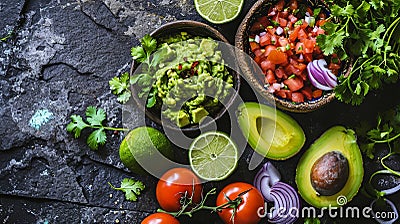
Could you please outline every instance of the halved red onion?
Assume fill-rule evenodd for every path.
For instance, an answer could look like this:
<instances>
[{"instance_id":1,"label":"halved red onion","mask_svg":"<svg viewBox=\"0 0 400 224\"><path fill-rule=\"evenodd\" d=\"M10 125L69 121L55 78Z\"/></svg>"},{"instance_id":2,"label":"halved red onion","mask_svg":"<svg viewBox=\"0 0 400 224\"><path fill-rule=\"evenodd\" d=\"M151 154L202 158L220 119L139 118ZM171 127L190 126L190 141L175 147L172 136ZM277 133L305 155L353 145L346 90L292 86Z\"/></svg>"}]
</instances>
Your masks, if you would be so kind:
<instances>
[{"instance_id":1,"label":"halved red onion","mask_svg":"<svg viewBox=\"0 0 400 224\"><path fill-rule=\"evenodd\" d=\"M323 59L318 59L320 60L315 60L307 65L308 76L312 85L319 89L329 91L327 90L331 90L337 86L337 77L326 67L327 65L326 61Z\"/></svg>"},{"instance_id":2,"label":"halved red onion","mask_svg":"<svg viewBox=\"0 0 400 224\"><path fill-rule=\"evenodd\" d=\"M274 206L275 210L268 214L268 218L271 223L284 224L290 224L294 223L297 219L298 212L300 209L300 204L299 197L295 189L289 185L285 183L280 182L281 177L277 169L269 162L266 162L257 174L254 180L254 185L262 194L265 200L269 202L274 202ZM292 214L294 210L297 214Z\"/></svg>"},{"instance_id":3,"label":"halved red onion","mask_svg":"<svg viewBox=\"0 0 400 224\"><path fill-rule=\"evenodd\" d=\"M378 199L376 199L370 204L371 212L375 220L381 224L391 224L396 222L399 217L398 211L394 203L391 201L387 199L384 199L386 203L390 206L394 213L395 217L394 217L390 220L383 220L379 218L377 218L377 216L373 209L373 205L375 204Z\"/></svg>"},{"instance_id":4,"label":"halved red onion","mask_svg":"<svg viewBox=\"0 0 400 224\"><path fill-rule=\"evenodd\" d=\"M273 201L273 200L270 195L270 190L271 186L272 186L279 181L280 181L281 177L278 170L269 162L266 162L260 170L255 177L253 184L262 194L265 200L269 201Z\"/></svg>"}]
</instances>

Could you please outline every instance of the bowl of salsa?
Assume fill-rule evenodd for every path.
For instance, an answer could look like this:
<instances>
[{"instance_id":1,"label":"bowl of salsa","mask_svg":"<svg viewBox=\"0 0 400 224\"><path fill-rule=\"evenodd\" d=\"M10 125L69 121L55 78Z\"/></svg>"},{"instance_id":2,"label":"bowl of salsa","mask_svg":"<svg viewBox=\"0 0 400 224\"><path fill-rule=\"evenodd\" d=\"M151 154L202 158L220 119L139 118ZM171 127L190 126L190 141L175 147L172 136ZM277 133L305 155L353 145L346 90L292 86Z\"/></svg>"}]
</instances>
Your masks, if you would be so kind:
<instances>
[{"instance_id":1,"label":"bowl of salsa","mask_svg":"<svg viewBox=\"0 0 400 224\"><path fill-rule=\"evenodd\" d=\"M311 112L330 102L335 98L333 89L337 86L338 77L348 71L348 66L334 54L327 56L322 52L317 42L317 37L327 33L323 26L326 22L330 11L324 3L313 4L309 1L293 0L288 1L282 0L275 1L267 0L260 0L252 7L240 25L235 38L235 46L245 53L250 55L255 60L250 63L243 58L242 54L238 54L238 61L247 81L260 94L269 101L274 101L279 108L293 112ZM251 66L258 66L263 73L256 72Z\"/></svg>"}]
</instances>

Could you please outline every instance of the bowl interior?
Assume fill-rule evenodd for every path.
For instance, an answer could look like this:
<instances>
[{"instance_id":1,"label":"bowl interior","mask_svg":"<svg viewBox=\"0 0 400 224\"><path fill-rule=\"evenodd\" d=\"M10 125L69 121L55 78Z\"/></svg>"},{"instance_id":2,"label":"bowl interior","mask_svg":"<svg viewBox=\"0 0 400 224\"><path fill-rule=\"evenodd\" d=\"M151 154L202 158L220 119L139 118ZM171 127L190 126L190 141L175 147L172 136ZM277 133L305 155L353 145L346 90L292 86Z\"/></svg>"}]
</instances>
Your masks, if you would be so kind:
<instances>
[{"instance_id":1,"label":"bowl interior","mask_svg":"<svg viewBox=\"0 0 400 224\"><path fill-rule=\"evenodd\" d=\"M277 97L271 93L268 92L266 88L264 88L264 74L255 71L254 66L258 66L255 62L249 63L249 61L244 59L243 54L237 54L239 64L246 79L253 88L255 88L258 93L269 102L275 102L276 106L281 109L293 112L308 112L313 111L325 105L333 100L335 96L333 91L326 92L319 98L301 103L294 103L291 101ZM235 46L247 54L252 55L249 42L250 28L256 19L266 14L271 6L278 1L264 0L259 0L251 8L238 28L235 39ZM343 74L347 73L350 70L347 62L346 64L341 72ZM324 10L328 12L326 5L320 3ZM304 3L311 4L309 1L300 1Z\"/></svg>"},{"instance_id":2,"label":"bowl interior","mask_svg":"<svg viewBox=\"0 0 400 224\"><path fill-rule=\"evenodd\" d=\"M219 32L213 28L203 23L192 21L185 20L183 21L177 21L166 24L157 29L150 34L153 38L159 39L163 37L174 35L179 33L183 31L193 36L210 37L215 40L224 42L228 44L228 40ZM161 121L161 111L156 109L148 108L145 109L146 116L152 120L159 125L173 130L179 130L185 132L191 132L196 131L209 125L222 116L233 102L238 93L240 86L240 78L239 74L232 69L228 68L229 72L233 77L233 88L235 89L235 93L230 95L230 98L226 100L226 104L216 113L212 115L213 120L209 119L205 121L200 124L191 124L181 128L174 123L168 120ZM141 108L146 108L143 104L143 100L139 99L137 92L136 85L132 85L132 94L133 98L137 104L139 104ZM137 63L133 62L131 68L131 74L133 74L137 67ZM234 53L233 52L227 57L234 57Z\"/></svg>"}]
</instances>

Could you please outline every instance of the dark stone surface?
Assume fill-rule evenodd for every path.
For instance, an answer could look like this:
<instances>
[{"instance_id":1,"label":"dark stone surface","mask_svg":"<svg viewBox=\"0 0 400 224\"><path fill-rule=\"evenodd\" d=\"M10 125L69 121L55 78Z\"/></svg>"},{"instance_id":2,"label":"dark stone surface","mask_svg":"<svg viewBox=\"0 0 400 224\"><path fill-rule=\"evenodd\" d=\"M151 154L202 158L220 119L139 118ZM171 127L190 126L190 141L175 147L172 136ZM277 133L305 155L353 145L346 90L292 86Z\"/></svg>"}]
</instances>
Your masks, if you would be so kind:
<instances>
[{"instance_id":1,"label":"dark stone surface","mask_svg":"<svg viewBox=\"0 0 400 224\"><path fill-rule=\"evenodd\" d=\"M131 61L129 48L137 43L140 37L167 22L180 19L190 19L205 22L194 10L193 0L133 0L129 1L119 0L49 0L41 1L31 0L19 1L1 0L0 5L0 38L12 33L8 39L0 43L0 220L4 223L137 223L158 208L155 196L156 177L132 175L119 160L118 150L123 134L108 132L108 143L97 151L90 151L84 140L88 133L84 132L82 138L76 139L64 130L71 114L83 115L86 107L92 105L104 108L107 114L107 121L109 126L121 126L121 107L109 90L108 81L114 76L128 70ZM377 112L399 103L399 98L393 99L393 92L399 85L390 87L378 95L371 95L365 104L355 108L335 102L320 110L309 114L290 114L304 127L307 137L306 148L326 129L336 124L341 124L352 127L362 120L374 120ZM122 192L113 191L106 182L118 185L124 177L131 177L145 182L146 188L137 202L127 202ZM252 150L247 148L234 174L225 181L205 184L206 190L216 186L219 190L226 184L235 181L251 182L256 172L247 169ZM293 186L295 169L301 154L286 161L273 162L281 172L284 180ZM211 25L220 31L232 42L239 23L255 0L247 1L238 20L224 25ZM190 220L183 218L181 223L219 223L216 214L200 213ZM39 111L46 111L51 114L48 121L36 128L30 125L31 118ZM248 93L249 87L244 84L240 95L246 100L254 100L254 95ZM375 160L366 162L366 176L379 166ZM359 194L352 203L356 205L366 205L371 201ZM184 150L175 149L179 159L187 158ZM356 220L345 220L340 223L356 223ZM134 127L136 123L135 110L132 115ZM224 121L218 123L225 130ZM399 200L394 198L400 208ZM399 161L393 161L395 167Z\"/></svg>"}]
</instances>

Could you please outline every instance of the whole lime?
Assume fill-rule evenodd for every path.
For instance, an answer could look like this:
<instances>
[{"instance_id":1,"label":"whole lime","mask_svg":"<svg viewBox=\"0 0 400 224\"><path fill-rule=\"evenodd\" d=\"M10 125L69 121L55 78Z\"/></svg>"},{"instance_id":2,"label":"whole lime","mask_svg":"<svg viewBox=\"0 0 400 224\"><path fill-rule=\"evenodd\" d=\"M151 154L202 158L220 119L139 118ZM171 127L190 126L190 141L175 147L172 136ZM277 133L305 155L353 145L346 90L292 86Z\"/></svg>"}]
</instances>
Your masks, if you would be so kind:
<instances>
[{"instance_id":1,"label":"whole lime","mask_svg":"<svg viewBox=\"0 0 400 224\"><path fill-rule=\"evenodd\" d=\"M119 151L120 158L123 164L131 171L135 173L142 174L146 173L145 169L140 165L138 161L141 161L141 164L151 161L154 156L159 152L164 156L170 159L174 158L173 157L173 152L171 144L166 136L162 133L156 129L149 127L138 127L128 133L121 143Z\"/></svg>"}]
</instances>

